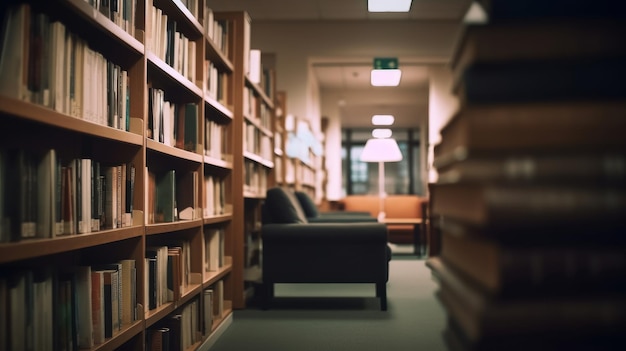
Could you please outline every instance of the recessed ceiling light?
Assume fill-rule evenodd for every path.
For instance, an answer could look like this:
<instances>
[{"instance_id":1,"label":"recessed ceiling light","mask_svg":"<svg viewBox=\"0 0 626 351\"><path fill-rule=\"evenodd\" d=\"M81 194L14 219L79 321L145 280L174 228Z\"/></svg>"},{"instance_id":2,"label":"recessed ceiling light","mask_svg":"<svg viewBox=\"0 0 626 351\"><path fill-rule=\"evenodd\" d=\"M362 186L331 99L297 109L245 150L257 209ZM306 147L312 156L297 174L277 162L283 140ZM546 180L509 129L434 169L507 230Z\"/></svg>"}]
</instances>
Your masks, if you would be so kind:
<instances>
[{"instance_id":1,"label":"recessed ceiling light","mask_svg":"<svg viewBox=\"0 0 626 351\"><path fill-rule=\"evenodd\" d=\"M401 78L401 69L372 69L371 72L371 86L398 86L400 82Z\"/></svg>"},{"instance_id":2,"label":"recessed ceiling light","mask_svg":"<svg viewBox=\"0 0 626 351\"><path fill-rule=\"evenodd\" d=\"M412 0L368 0L368 12L408 12L410 9Z\"/></svg>"},{"instance_id":3,"label":"recessed ceiling light","mask_svg":"<svg viewBox=\"0 0 626 351\"><path fill-rule=\"evenodd\" d=\"M392 115L373 115L372 118L372 124L375 125L392 125L394 122L394 116Z\"/></svg>"}]
</instances>

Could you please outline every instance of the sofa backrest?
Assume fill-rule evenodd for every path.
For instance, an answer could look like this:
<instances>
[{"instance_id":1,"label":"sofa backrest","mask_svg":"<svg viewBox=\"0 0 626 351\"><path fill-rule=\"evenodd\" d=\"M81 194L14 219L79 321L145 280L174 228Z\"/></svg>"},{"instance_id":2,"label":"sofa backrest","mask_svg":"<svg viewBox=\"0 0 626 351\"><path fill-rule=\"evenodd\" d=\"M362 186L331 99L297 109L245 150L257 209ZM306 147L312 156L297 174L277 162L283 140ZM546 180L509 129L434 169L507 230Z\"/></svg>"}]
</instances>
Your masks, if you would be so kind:
<instances>
[{"instance_id":1,"label":"sofa backrest","mask_svg":"<svg viewBox=\"0 0 626 351\"><path fill-rule=\"evenodd\" d=\"M388 195L385 199L384 207L387 218L422 218L422 203L426 201L426 198L415 195ZM345 211L369 211L374 217L378 216L380 200L378 196L374 195L348 195L340 201Z\"/></svg>"},{"instance_id":2,"label":"sofa backrest","mask_svg":"<svg viewBox=\"0 0 626 351\"><path fill-rule=\"evenodd\" d=\"M263 205L263 224L272 223L308 223L306 216L298 200L292 190L281 187L274 187L267 190L266 194L266 198Z\"/></svg>"},{"instance_id":3,"label":"sofa backrest","mask_svg":"<svg viewBox=\"0 0 626 351\"><path fill-rule=\"evenodd\" d=\"M308 194L302 191L295 191L294 193L304 213L307 218L315 218L319 216L319 211L318 213L317 207L314 202Z\"/></svg>"}]
</instances>

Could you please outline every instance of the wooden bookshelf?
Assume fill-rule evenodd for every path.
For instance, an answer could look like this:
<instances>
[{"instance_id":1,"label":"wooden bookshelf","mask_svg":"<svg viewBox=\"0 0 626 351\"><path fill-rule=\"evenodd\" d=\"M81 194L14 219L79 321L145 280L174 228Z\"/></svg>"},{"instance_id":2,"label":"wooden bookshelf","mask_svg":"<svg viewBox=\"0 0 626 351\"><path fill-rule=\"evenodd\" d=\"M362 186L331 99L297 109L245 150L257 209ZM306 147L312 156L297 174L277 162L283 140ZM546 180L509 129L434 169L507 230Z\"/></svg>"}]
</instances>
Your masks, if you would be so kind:
<instances>
[{"instance_id":1,"label":"wooden bookshelf","mask_svg":"<svg viewBox=\"0 0 626 351\"><path fill-rule=\"evenodd\" d=\"M51 2L25 1L23 5L0 4L0 20L19 24L6 27L10 34L2 62L11 58L15 65L0 67L0 289L3 305L12 306L11 314L3 313L1 335L13 335L0 341L2 349L18 349L38 335L49 336L50 348L59 349L71 341L88 350L112 349L145 350L157 327L176 326L181 316L193 315L190 327L197 331L179 347L195 351L231 322L233 309L244 307L243 292L243 189L243 88L256 90L271 115L272 99L244 77L243 27L250 24L246 13L219 14L205 7L205 1L179 0L136 0L134 10L121 0L119 9L96 8L82 0L60 0ZM78 335L87 335L100 326L84 322L73 328L53 306L71 306L72 301L89 301L90 273L98 265L132 262L135 268L115 270L118 278L132 278L134 291L126 280L117 281L124 295L108 288L112 297L123 298L118 319L105 320L115 328L101 340L77 340ZM50 311L31 310L26 319L14 319L34 303L20 292L43 287L35 302ZM253 153L245 159L271 170L274 161ZM263 134L273 137L271 126L252 121ZM26 325L26 320L40 320L44 312L49 318L36 325ZM109 295L103 295L101 307L110 312ZM122 321L122 309L132 311L132 319ZM150 274L161 284L156 290ZM161 297L152 302L154 290ZM148 259L155 248L155 260ZM168 288L167 279L175 281Z\"/></svg>"},{"instance_id":2,"label":"wooden bookshelf","mask_svg":"<svg viewBox=\"0 0 626 351\"><path fill-rule=\"evenodd\" d=\"M258 81L251 77L250 39L251 19L246 12L215 12L215 19L229 23L230 56L235 68L243 68L233 72L233 79L230 88L232 93L230 103L233 107L233 120L232 139L243 141L234 144L232 155L233 174L232 181L233 213L243 213L243 220L232 221L233 237L232 275L234 280L232 299L232 308L237 309L244 308L252 293L253 286L261 281L260 275L253 283L249 280L251 268L261 271L259 267L250 267L249 247L251 240L259 242L258 230L260 222L260 210L267 187L274 184L274 159L273 155L274 145L274 95L275 85L274 70L263 66L263 60L254 61L255 68L261 75Z\"/></svg>"}]
</instances>

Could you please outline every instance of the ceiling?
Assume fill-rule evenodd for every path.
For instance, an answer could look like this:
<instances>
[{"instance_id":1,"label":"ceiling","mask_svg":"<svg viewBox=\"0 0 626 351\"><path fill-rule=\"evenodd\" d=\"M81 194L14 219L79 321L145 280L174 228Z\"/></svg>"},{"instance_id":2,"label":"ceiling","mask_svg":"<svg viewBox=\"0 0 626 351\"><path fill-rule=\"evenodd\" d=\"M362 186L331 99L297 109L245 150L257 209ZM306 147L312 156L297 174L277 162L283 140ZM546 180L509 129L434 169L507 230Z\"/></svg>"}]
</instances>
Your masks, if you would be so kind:
<instances>
[{"instance_id":1,"label":"ceiling","mask_svg":"<svg viewBox=\"0 0 626 351\"><path fill-rule=\"evenodd\" d=\"M209 0L208 4L214 11L229 11L246 10L255 21L417 21L442 21L461 20L468 8L470 0L413 0L409 13L368 13L366 0ZM356 127L369 127L369 119L355 117L369 110L380 109L380 102L370 106L372 92L376 90L378 95L383 94L397 95L407 91L419 91L423 94L428 94L428 67L423 65L401 63L402 77L399 87L391 88L371 87L369 79L372 62L372 57L364 57L362 61L348 62L339 58L334 62L332 58L313 65L314 74L322 91L341 91L343 95L350 96L350 104L342 99L338 102L341 107L341 118L343 126ZM396 115L396 126L414 125L415 117L411 112L411 106L401 105L395 113L390 105L387 112ZM423 114L425 98L418 98L419 106L415 105L413 109L421 109ZM359 94L363 95L362 101L355 101Z\"/></svg>"}]
</instances>

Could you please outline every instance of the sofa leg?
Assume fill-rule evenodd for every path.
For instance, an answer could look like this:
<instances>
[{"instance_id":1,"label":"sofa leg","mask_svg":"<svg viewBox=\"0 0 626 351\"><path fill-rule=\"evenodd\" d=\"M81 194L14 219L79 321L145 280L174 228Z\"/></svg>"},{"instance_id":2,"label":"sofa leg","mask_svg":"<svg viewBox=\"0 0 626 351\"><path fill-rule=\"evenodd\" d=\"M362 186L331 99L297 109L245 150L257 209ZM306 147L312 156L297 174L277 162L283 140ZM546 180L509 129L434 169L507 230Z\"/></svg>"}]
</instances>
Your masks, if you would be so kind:
<instances>
[{"instance_id":1,"label":"sofa leg","mask_svg":"<svg viewBox=\"0 0 626 351\"><path fill-rule=\"evenodd\" d=\"M266 310L270 308L269 307L274 296L274 287L273 283L264 283L263 286L264 287L262 303L262 309Z\"/></svg>"},{"instance_id":2,"label":"sofa leg","mask_svg":"<svg viewBox=\"0 0 626 351\"><path fill-rule=\"evenodd\" d=\"M380 307L382 311L386 311L387 309L387 300L386 287L386 283L376 283L376 295L380 300Z\"/></svg>"}]
</instances>

